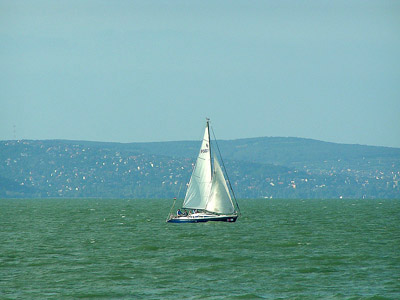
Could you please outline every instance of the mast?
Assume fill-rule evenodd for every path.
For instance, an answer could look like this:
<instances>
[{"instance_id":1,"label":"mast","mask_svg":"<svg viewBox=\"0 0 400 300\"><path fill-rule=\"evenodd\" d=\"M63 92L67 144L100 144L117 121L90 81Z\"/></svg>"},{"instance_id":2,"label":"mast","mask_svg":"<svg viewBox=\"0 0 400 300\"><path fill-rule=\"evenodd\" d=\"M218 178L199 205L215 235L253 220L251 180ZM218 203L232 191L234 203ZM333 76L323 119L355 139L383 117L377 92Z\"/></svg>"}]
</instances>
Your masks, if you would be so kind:
<instances>
[{"instance_id":1,"label":"mast","mask_svg":"<svg viewBox=\"0 0 400 300\"><path fill-rule=\"evenodd\" d=\"M208 133L208 141L210 156L210 164L211 180L213 176L213 169L212 158L211 160L212 156L211 141L211 139L209 125L210 119L206 117L206 125Z\"/></svg>"}]
</instances>

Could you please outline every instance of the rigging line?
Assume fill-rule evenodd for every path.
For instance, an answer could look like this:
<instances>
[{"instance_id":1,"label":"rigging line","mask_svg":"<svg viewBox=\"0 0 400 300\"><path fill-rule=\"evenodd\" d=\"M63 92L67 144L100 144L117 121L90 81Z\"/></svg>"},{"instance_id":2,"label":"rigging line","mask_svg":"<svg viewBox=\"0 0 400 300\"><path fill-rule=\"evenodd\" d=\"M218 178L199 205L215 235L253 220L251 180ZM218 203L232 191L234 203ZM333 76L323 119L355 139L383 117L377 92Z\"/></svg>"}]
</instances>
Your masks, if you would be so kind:
<instances>
[{"instance_id":1,"label":"rigging line","mask_svg":"<svg viewBox=\"0 0 400 300\"><path fill-rule=\"evenodd\" d=\"M235 201L236 205L238 209L239 214L241 215L241 213L236 197L233 189L231 185L231 181L230 180L227 172L225 166L221 153L219 147L214 131L212 125L211 128L215 142L220 158L226 175L228 180L229 186L232 192L233 197Z\"/></svg>"},{"instance_id":2,"label":"rigging line","mask_svg":"<svg viewBox=\"0 0 400 300\"><path fill-rule=\"evenodd\" d=\"M178 192L177 198L179 198L180 193L182 188L183 183L182 181Z\"/></svg>"},{"instance_id":3,"label":"rigging line","mask_svg":"<svg viewBox=\"0 0 400 300\"><path fill-rule=\"evenodd\" d=\"M174 201L170 209L170 211L168 217L167 216L167 221L171 218L172 214L172 212L174 208L176 202L176 198L174 198Z\"/></svg>"},{"instance_id":4,"label":"rigging line","mask_svg":"<svg viewBox=\"0 0 400 300\"><path fill-rule=\"evenodd\" d=\"M167 219L167 221L171 218L173 209L174 209L176 202L177 198L179 198L180 193L182 188L183 183L182 181L180 187L178 191L177 197L175 197L174 196L174 200L173 204L170 209L169 215Z\"/></svg>"}]
</instances>

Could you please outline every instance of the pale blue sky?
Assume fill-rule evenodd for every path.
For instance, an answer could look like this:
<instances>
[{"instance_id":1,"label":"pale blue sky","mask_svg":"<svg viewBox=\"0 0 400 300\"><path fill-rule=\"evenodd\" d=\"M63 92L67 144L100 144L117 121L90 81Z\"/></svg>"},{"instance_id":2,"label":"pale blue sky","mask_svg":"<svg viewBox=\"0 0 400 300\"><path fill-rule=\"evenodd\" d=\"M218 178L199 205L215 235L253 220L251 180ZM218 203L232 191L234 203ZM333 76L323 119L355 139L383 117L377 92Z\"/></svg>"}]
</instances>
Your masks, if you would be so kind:
<instances>
[{"instance_id":1,"label":"pale blue sky","mask_svg":"<svg viewBox=\"0 0 400 300\"><path fill-rule=\"evenodd\" d=\"M210 117L218 138L225 139L265 136L288 136L312 138L326 141L400 147L400 1L171 1L0 1L0 140L14 139L13 125L18 139L68 139L124 142L190 140L201 138L205 117Z\"/></svg>"}]
</instances>

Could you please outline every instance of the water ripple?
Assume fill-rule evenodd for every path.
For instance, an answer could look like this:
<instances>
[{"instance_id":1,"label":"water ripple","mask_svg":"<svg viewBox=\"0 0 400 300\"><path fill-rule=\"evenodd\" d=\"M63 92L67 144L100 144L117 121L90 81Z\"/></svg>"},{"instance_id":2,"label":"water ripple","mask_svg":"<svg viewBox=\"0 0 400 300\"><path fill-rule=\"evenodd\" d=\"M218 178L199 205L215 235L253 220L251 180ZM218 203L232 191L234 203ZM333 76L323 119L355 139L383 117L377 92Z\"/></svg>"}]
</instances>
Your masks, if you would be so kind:
<instances>
[{"instance_id":1,"label":"water ripple","mask_svg":"<svg viewBox=\"0 0 400 300\"><path fill-rule=\"evenodd\" d=\"M164 200L51 199L47 200L0 200L0 299L7 299L208 299L400 299L399 277L400 271L400 200L306 200L248 200L240 202L244 215L235 223L167 224L165 220L171 203Z\"/></svg>"}]
</instances>

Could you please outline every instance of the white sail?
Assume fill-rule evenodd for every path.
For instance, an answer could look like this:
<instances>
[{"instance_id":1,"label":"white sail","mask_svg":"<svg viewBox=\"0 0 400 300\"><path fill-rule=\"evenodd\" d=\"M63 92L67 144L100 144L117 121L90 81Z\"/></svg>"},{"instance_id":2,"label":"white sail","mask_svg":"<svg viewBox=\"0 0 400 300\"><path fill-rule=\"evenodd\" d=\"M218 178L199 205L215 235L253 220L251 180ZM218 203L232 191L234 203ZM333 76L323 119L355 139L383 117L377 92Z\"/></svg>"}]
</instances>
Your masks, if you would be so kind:
<instances>
[{"instance_id":1,"label":"white sail","mask_svg":"<svg viewBox=\"0 0 400 300\"><path fill-rule=\"evenodd\" d=\"M204 135L202 143L196 163L189 184L183 204L183 208L196 209L205 209L208 198L210 192L212 176L211 164L210 145L209 130L208 121L207 124Z\"/></svg>"},{"instance_id":2,"label":"white sail","mask_svg":"<svg viewBox=\"0 0 400 300\"><path fill-rule=\"evenodd\" d=\"M206 206L206 210L212 212L223 214L230 214L234 213L234 206L222 171L217 159L214 157L214 172L212 180L212 185L209 198Z\"/></svg>"},{"instance_id":3,"label":"white sail","mask_svg":"<svg viewBox=\"0 0 400 300\"><path fill-rule=\"evenodd\" d=\"M212 170L210 137L209 126L209 119L207 119L207 123L199 154L188 186L183 204L183 213L179 208L175 215L170 212L167 223L193 223L213 221L235 222L238 217L239 208L235 199L236 207L232 201L231 195L228 189L226 181L218 160L214 156L214 169ZM191 211L193 209L200 211Z\"/></svg>"}]
</instances>

